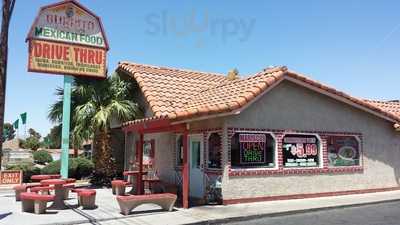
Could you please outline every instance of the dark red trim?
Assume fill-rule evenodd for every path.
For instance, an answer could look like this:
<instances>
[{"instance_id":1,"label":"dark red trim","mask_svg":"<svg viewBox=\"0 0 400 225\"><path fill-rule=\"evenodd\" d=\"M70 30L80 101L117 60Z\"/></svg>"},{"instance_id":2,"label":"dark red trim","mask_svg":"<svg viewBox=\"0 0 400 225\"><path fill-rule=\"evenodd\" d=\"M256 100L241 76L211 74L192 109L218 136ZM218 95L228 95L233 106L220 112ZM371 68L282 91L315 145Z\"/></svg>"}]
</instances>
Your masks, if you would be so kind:
<instances>
[{"instance_id":1,"label":"dark red trim","mask_svg":"<svg viewBox=\"0 0 400 225\"><path fill-rule=\"evenodd\" d=\"M277 175L308 174L330 174L353 173L362 173L363 171L363 167L359 166L355 166L351 167L347 167L325 168L306 168L290 169L286 169L282 168L278 169L267 168L263 169L239 169L241 168L235 169L229 169L229 176L235 177L236 176L265 176L272 175L270 176Z\"/></svg>"},{"instance_id":2,"label":"dark red trim","mask_svg":"<svg viewBox=\"0 0 400 225\"><path fill-rule=\"evenodd\" d=\"M142 179L144 178L142 177L143 171L143 153L144 137L143 133L140 133L138 153L139 170L139 174L137 177L137 187L138 193L139 195L144 193Z\"/></svg>"},{"instance_id":3,"label":"dark red trim","mask_svg":"<svg viewBox=\"0 0 400 225\"><path fill-rule=\"evenodd\" d=\"M129 124L122 128L125 132L133 131L145 133L149 133L168 132L182 132L187 129L186 128L186 124L174 124L173 126L167 118L162 118L164 119L150 120L141 122L134 124Z\"/></svg>"},{"instance_id":4,"label":"dark red trim","mask_svg":"<svg viewBox=\"0 0 400 225\"><path fill-rule=\"evenodd\" d=\"M256 197L252 198L230 199L224 199L223 202L224 205L231 204L250 203L252 202L271 201L283 200L298 199L312 198L325 197L341 195L363 194L368 193L380 192L391 191L400 190L400 187L391 187L387 188L368 189L354 190L344 191L332 192L328 192L316 193L304 194L286 195L278 196L274 196Z\"/></svg>"}]
</instances>

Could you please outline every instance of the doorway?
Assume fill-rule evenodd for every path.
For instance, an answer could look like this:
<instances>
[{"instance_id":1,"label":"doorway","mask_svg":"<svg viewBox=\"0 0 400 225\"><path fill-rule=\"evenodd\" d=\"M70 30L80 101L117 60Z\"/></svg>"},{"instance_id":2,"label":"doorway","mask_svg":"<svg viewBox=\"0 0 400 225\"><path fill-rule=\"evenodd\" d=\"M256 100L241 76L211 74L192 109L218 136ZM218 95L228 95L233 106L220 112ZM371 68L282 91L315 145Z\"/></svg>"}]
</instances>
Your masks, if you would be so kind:
<instances>
[{"instance_id":1,"label":"doorway","mask_svg":"<svg viewBox=\"0 0 400 225\"><path fill-rule=\"evenodd\" d=\"M204 174L203 170L204 166L203 159L204 147L202 135L189 135L190 161L189 163L190 169L189 168L190 173L190 183L189 181L190 187L190 191L189 196L198 199L204 199Z\"/></svg>"}]
</instances>

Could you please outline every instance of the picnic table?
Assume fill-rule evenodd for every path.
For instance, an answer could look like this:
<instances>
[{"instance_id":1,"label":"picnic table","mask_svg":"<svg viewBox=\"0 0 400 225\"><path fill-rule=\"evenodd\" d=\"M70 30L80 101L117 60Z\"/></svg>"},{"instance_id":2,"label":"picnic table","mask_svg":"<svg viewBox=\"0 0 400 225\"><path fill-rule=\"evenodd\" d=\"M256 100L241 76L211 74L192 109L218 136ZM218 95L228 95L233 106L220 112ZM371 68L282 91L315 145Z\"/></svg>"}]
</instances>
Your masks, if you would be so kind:
<instances>
[{"instance_id":1,"label":"picnic table","mask_svg":"<svg viewBox=\"0 0 400 225\"><path fill-rule=\"evenodd\" d=\"M127 180L129 183L133 184L133 180L132 177L135 177L137 182L137 176L139 175L140 171L138 170L133 170L129 171L124 171L123 174L124 176L128 176ZM136 194L135 187L132 185L132 187L130 191L128 192L131 194ZM145 171L142 171L142 175L145 175L149 172Z\"/></svg>"},{"instance_id":2,"label":"picnic table","mask_svg":"<svg viewBox=\"0 0 400 225\"><path fill-rule=\"evenodd\" d=\"M37 181L41 182L39 181L50 179L57 179L61 178L61 175L57 174L44 174L40 175L33 175L31 176L31 180Z\"/></svg>"},{"instance_id":3,"label":"picnic table","mask_svg":"<svg viewBox=\"0 0 400 225\"><path fill-rule=\"evenodd\" d=\"M161 183L161 180L157 177L144 177L143 180L142 180L144 184L148 183L148 188L150 192L154 193L155 191L154 189L154 185L157 184L157 185Z\"/></svg>"},{"instance_id":4,"label":"picnic table","mask_svg":"<svg viewBox=\"0 0 400 225\"><path fill-rule=\"evenodd\" d=\"M59 209L61 210L67 208L67 207L64 202L64 199L65 189L63 185L67 183L67 181L66 180L58 179L45 179L47 180L42 180L40 181L41 185L46 186L54 185L55 195L54 202L52 206L49 208L55 209Z\"/></svg>"}]
</instances>

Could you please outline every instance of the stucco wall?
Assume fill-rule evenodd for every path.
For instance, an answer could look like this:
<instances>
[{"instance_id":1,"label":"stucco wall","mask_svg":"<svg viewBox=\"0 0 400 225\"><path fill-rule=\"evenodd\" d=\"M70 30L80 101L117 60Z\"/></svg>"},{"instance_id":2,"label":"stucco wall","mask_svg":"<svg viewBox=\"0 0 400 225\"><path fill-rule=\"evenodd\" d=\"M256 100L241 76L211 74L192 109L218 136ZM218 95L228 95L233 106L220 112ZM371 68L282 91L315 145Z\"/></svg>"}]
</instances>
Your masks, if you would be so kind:
<instances>
[{"instance_id":1,"label":"stucco wall","mask_svg":"<svg viewBox=\"0 0 400 225\"><path fill-rule=\"evenodd\" d=\"M174 142L175 138L173 134L169 133L158 133L153 134L144 134L144 141L149 141L154 139L155 147L155 167L161 180L173 183L175 179L175 175L174 166L175 166L173 153L174 149ZM125 170L130 169L129 165L129 161L135 161L136 143L139 139L139 135L136 133L128 133L128 136L126 144L125 161Z\"/></svg>"},{"instance_id":2,"label":"stucco wall","mask_svg":"<svg viewBox=\"0 0 400 225\"><path fill-rule=\"evenodd\" d=\"M391 123L353 107L346 105L326 96L304 88L289 81L284 81L240 114L227 117L225 127L272 129L337 132L357 132L363 134L363 151L364 169L363 173L335 174L285 175L242 177L229 177L227 165L224 170L223 187L223 199L251 198L255 197L314 193L377 188L398 186L400 171L400 134L395 132ZM228 158L227 151L224 152L224 161ZM227 138L226 132L223 138Z\"/></svg>"}]
</instances>

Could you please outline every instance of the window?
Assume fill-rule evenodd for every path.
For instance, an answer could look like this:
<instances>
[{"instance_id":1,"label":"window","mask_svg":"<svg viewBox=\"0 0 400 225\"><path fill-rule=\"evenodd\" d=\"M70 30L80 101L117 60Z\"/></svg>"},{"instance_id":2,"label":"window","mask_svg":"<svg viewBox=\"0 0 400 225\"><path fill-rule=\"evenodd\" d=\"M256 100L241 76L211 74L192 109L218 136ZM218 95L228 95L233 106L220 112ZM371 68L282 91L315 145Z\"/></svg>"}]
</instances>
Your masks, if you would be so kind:
<instances>
[{"instance_id":1,"label":"window","mask_svg":"<svg viewBox=\"0 0 400 225\"><path fill-rule=\"evenodd\" d=\"M231 161L232 167L274 167L275 163L274 156L274 149L275 143L274 139L270 134L264 133L235 133L232 138L231 143Z\"/></svg>"},{"instance_id":2,"label":"window","mask_svg":"<svg viewBox=\"0 0 400 225\"><path fill-rule=\"evenodd\" d=\"M149 140L151 141L145 141L143 147L143 164L148 166L149 167L153 166L155 158L155 141L153 140Z\"/></svg>"},{"instance_id":3,"label":"window","mask_svg":"<svg viewBox=\"0 0 400 225\"><path fill-rule=\"evenodd\" d=\"M221 168L221 136L217 133L213 133L209 136L208 141L208 163L207 161L208 168L213 168L217 169Z\"/></svg>"},{"instance_id":4,"label":"window","mask_svg":"<svg viewBox=\"0 0 400 225\"><path fill-rule=\"evenodd\" d=\"M360 165L360 149L358 140L353 136L329 136L327 140L328 156L329 162L329 166L333 167L346 166L356 166Z\"/></svg>"},{"instance_id":5,"label":"window","mask_svg":"<svg viewBox=\"0 0 400 225\"><path fill-rule=\"evenodd\" d=\"M283 163L283 167L315 167L319 166L319 142L318 138L314 135L294 135L290 134L284 136L282 145Z\"/></svg>"},{"instance_id":6,"label":"window","mask_svg":"<svg viewBox=\"0 0 400 225\"><path fill-rule=\"evenodd\" d=\"M177 166L182 166L183 164L183 136L181 135L177 135L176 138L176 142L175 140L176 146L175 144L176 148L176 162Z\"/></svg>"}]
</instances>

